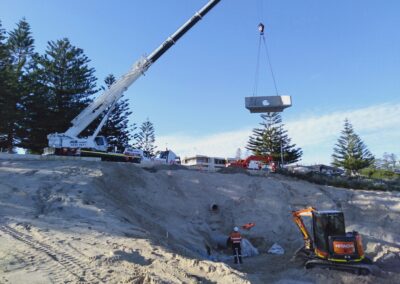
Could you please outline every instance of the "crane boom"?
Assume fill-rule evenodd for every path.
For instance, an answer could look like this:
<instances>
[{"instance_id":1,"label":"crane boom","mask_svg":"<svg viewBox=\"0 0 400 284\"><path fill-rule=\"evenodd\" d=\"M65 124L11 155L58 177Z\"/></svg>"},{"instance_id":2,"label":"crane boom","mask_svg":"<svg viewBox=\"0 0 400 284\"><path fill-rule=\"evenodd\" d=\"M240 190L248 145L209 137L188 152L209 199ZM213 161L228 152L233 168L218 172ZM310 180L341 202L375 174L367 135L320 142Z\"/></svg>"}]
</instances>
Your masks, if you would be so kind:
<instances>
[{"instance_id":1,"label":"crane boom","mask_svg":"<svg viewBox=\"0 0 400 284\"><path fill-rule=\"evenodd\" d=\"M120 99L125 91L142 75L146 72L151 65L155 62L171 47L188 31L210 11L215 6L221 1L219 0L210 0L202 9L197 12L183 25L148 56L140 59L135 63L129 71L118 80L107 90L90 104L76 117L71 121L72 125L65 133L54 133L48 135L49 147L59 148L63 147L80 148L93 148L91 145L107 119L116 102ZM92 122L108 109L108 112L100 123L92 136L86 139L78 138L78 135Z\"/></svg>"}]
</instances>

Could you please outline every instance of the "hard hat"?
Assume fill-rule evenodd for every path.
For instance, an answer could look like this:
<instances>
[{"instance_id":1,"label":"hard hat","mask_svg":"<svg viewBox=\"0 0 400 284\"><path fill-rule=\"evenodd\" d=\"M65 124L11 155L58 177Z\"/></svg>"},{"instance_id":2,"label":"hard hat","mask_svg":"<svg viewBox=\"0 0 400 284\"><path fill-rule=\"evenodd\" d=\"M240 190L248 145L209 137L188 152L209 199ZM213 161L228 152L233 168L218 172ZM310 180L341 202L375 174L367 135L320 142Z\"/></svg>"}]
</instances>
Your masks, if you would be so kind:
<instances>
[{"instance_id":1,"label":"hard hat","mask_svg":"<svg viewBox=\"0 0 400 284\"><path fill-rule=\"evenodd\" d=\"M239 228L235 226L233 229L236 233L237 232L239 231Z\"/></svg>"}]
</instances>

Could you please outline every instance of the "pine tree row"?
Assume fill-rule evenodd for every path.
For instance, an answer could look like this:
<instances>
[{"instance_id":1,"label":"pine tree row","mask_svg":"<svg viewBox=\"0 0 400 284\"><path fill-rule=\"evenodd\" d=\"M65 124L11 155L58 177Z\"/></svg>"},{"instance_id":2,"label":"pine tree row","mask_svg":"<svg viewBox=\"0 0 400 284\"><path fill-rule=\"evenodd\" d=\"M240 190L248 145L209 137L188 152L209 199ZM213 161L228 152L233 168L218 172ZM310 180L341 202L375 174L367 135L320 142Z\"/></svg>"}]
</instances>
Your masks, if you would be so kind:
<instances>
[{"instance_id":1,"label":"pine tree row","mask_svg":"<svg viewBox=\"0 0 400 284\"><path fill-rule=\"evenodd\" d=\"M253 133L250 137L246 148L251 151L254 155L266 155L271 156L273 160L279 164L289 164L298 162L301 158L302 154L301 148L296 148L296 145L292 143L282 123L281 115L278 113L268 113L261 115L263 121L259 124L263 127L253 129ZM344 124L344 128L333 150L332 159L332 165L336 167L344 169L348 175L357 175L361 169L367 168L374 164L375 159L359 136L355 132L349 120L345 119ZM396 168L396 156L393 154L385 160L390 160L392 169ZM236 156L240 157L242 153L238 152Z\"/></svg>"},{"instance_id":2,"label":"pine tree row","mask_svg":"<svg viewBox=\"0 0 400 284\"><path fill-rule=\"evenodd\" d=\"M89 66L90 61L82 49L73 46L67 38L49 42L43 55L38 54L35 50L35 43L28 22L23 18L17 25L15 29L7 33L0 24L0 150L11 152L17 147L26 149L32 153L40 153L47 145L47 134L56 132L61 133L66 131L70 126L71 120L83 110L93 99L96 93L106 88L97 86L97 79L94 74L96 70ZM135 125L129 125L128 117L131 113L127 99L122 99L116 105L99 135L108 137L111 150L123 151L124 147L130 142ZM105 79L105 83L108 88L116 80L112 74ZM89 126L86 135L98 125L94 122Z\"/></svg>"}]
</instances>

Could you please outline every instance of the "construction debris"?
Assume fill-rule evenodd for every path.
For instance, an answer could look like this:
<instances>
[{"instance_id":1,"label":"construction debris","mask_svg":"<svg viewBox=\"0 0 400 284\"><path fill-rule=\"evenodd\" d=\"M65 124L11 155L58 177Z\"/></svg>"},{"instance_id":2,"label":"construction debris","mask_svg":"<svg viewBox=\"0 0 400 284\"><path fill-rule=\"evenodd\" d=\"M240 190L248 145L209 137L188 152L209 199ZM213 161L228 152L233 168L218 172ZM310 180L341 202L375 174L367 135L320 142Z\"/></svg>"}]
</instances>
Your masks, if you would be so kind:
<instances>
[{"instance_id":1,"label":"construction debris","mask_svg":"<svg viewBox=\"0 0 400 284\"><path fill-rule=\"evenodd\" d=\"M270 248L268 251L269 254L283 255L285 253L284 249L279 245L280 244L274 243Z\"/></svg>"}]
</instances>

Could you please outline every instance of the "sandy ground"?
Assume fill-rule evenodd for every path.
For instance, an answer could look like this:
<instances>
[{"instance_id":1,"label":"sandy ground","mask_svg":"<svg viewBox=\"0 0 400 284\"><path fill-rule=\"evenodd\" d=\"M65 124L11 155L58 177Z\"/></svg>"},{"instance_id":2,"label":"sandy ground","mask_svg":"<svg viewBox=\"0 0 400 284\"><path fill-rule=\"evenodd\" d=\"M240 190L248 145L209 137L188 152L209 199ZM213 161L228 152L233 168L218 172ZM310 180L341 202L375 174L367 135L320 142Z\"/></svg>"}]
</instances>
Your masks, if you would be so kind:
<instances>
[{"instance_id":1,"label":"sandy ground","mask_svg":"<svg viewBox=\"0 0 400 284\"><path fill-rule=\"evenodd\" d=\"M175 168L159 167L145 170L133 164L74 161L16 161L0 160L0 283L286 283L400 283L400 193L392 192L355 191L315 185L277 175L255 176L239 173L233 174L211 173ZM291 218L290 211L312 205L320 209L339 209L344 211L348 230L357 230L362 234L366 253L382 271L379 276L359 276L340 271L317 269L305 270L299 262L291 261L292 255L302 244L302 238ZM256 227L242 234L259 250L260 255L245 258L242 267L235 266L230 258L230 251L220 246L233 226L255 221ZM265 253L273 243L279 243L285 250L285 255L273 255ZM217 205L218 211L210 210L211 205ZM206 255L209 248L211 256Z\"/></svg>"}]
</instances>

